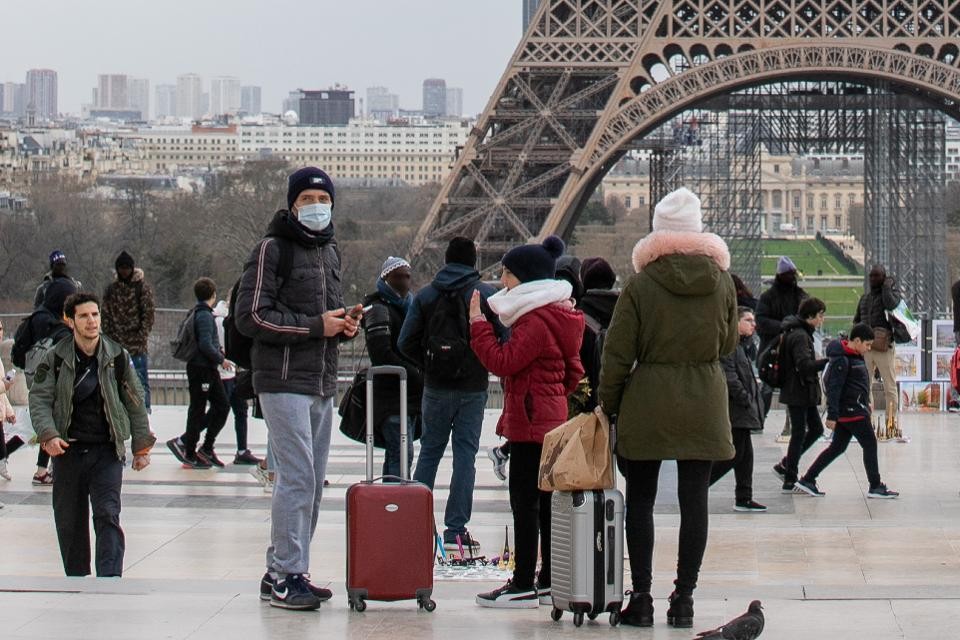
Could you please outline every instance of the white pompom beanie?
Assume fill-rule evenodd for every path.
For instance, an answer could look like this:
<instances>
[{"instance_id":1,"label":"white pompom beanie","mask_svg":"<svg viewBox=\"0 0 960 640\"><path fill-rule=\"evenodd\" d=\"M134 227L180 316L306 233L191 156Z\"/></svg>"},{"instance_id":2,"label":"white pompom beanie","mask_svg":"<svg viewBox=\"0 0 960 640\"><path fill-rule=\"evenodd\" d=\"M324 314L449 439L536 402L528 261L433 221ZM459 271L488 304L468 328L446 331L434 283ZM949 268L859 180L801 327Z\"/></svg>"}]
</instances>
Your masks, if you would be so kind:
<instances>
[{"instance_id":1,"label":"white pompom beanie","mask_svg":"<svg viewBox=\"0 0 960 640\"><path fill-rule=\"evenodd\" d=\"M700 233L703 229L701 203L698 197L686 188L682 187L664 197L655 207L653 223L653 231L667 231Z\"/></svg>"}]
</instances>

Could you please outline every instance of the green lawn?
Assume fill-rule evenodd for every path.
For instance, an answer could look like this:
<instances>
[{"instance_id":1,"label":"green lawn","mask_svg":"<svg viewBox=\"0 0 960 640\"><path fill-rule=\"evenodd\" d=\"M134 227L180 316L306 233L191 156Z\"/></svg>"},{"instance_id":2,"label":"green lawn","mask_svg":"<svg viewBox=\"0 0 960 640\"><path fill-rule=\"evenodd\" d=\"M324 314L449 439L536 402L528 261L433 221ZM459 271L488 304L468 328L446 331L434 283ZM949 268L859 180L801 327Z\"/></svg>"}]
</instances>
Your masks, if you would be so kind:
<instances>
[{"instance_id":1,"label":"green lawn","mask_svg":"<svg viewBox=\"0 0 960 640\"><path fill-rule=\"evenodd\" d=\"M807 291L810 296L819 298L824 301L827 307L824 332L829 335L835 335L840 330L849 331L857 304L862 294L862 287L817 287L805 286L801 281L801 285Z\"/></svg>"},{"instance_id":2,"label":"green lawn","mask_svg":"<svg viewBox=\"0 0 960 640\"><path fill-rule=\"evenodd\" d=\"M800 271L809 276L824 275L857 275L856 271L843 266L822 244L815 240L763 240L763 257L761 267L761 273L765 276L772 276L776 271L776 266L780 256L789 256L797 266Z\"/></svg>"}]
</instances>

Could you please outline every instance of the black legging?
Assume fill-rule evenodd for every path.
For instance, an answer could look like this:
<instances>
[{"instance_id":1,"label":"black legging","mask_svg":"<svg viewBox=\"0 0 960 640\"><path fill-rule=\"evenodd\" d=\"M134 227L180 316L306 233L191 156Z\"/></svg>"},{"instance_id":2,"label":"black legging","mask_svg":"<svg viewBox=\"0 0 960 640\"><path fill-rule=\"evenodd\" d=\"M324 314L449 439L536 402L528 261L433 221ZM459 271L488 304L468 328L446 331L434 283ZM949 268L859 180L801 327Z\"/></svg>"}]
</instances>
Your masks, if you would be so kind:
<instances>
[{"instance_id":1,"label":"black legging","mask_svg":"<svg viewBox=\"0 0 960 640\"><path fill-rule=\"evenodd\" d=\"M551 584L550 563L551 492L539 491L538 478L542 444L525 442L511 442L511 449L508 486L514 521L515 543L515 568L512 581L518 588L527 589L533 587L539 547L541 562L541 569L538 580L539 586L546 587Z\"/></svg>"},{"instance_id":2,"label":"black legging","mask_svg":"<svg viewBox=\"0 0 960 640\"><path fill-rule=\"evenodd\" d=\"M863 463L869 483L871 489L877 487L881 482L878 463L876 435L868 417L854 422L841 422L836 425L833 436L829 445L816 459L804 476L805 480L816 482L817 477L827 466L844 453L852 437L856 438L863 451Z\"/></svg>"},{"instance_id":3,"label":"black legging","mask_svg":"<svg viewBox=\"0 0 960 640\"><path fill-rule=\"evenodd\" d=\"M791 428L791 436L786 456L781 463L786 471L785 482L796 482L798 475L798 468L801 456L823 435L824 429L820 416L819 406L806 407L802 406L788 406Z\"/></svg>"},{"instance_id":4,"label":"black legging","mask_svg":"<svg viewBox=\"0 0 960 640\"><path fill-rule=\"evenodd\" d=\"M677 462L678 470L678 493L681 517L679 539L676 587L678 592L692 594L695 588L707 541L709 520L708 511L708 492L712 461L685 460ZM626 538L630 559L630 566L634 593L649 593L652 586L652 570L655 533L653 511L656 498L661 461L639 461L625 460L626 478Z\"/></svg>"},{"instance_id":5,"label":"black legging","mask_svg":"<svg viewBox=\"0 0 960 640\"><path fill-rule=\"evenodd\" d=\"M5 441L2 429L0 427L0 460L7 459L13 453L26 443L18 436L13 436L9 441ZM50 459L49 455L41 448L38 453L37 466L41 468L47 468L49 464Z\"/></svg>"}]
</instances>

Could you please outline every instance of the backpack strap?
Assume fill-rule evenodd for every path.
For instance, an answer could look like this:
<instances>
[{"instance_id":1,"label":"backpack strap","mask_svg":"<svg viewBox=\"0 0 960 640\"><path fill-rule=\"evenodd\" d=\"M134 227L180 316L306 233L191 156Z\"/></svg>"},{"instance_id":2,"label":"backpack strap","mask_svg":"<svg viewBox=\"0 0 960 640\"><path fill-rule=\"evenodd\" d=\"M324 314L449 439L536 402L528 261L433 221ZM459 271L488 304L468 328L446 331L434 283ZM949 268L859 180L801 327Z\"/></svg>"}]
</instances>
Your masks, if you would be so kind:
<instances>
[{"instance_id":1,"label":"backpack strap","mask_svg":"<svg viewBox=\"0 0 960 640\"><path fill-rule=\"evenodd\" d=\"M292 241L286 238L275 235L267 236L275 241L279 250L279 256L276 274L284 283L289 280L293 267L294 250Z\"/></svg>"}]
</instances>

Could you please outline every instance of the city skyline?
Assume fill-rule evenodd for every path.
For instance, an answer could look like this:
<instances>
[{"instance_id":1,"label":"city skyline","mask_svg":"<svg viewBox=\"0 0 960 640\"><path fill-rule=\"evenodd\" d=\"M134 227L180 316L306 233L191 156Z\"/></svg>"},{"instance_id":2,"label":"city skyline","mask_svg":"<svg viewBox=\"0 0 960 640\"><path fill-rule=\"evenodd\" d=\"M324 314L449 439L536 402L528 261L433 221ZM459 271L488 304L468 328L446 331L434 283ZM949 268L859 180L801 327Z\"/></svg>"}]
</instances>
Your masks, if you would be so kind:
<instances>
[{"instance_id":1,"label":"city skyline","mask_svg":"<svg viewBox=\"0 0 960 640\"><path fill-rule=\"evenodd\" d=\"M251 39L236 34L279 34L297 12L293 0L278 0L270 5L254 0L239 0L235 10L225 14L214 6L171 0L169 9L134 11L122 0L90 0L88 8L142 22L149 19L151 29L110 31L112 42L92 46L75 28L67 0L50 0L51 14L44 19L47 40L43 49L36 48L29 29L14 29L7 37L0 81L22 83L29 68L47 68L57 71L59 112L80 115L82 105L89 104L99 75L119 73L148 80L151 88L176 83L178 77L194 72L202 78L205 92L214 77L235 76L245 85L261 86L263 111L280 112L283 99L294 89L326 89L339 82L363 96L367 87L386 86L399 97L402 109L421 109L422 81L428 77L444 78L449 86L463 88L463 114L473 115L482 111L521 37L520 0L492 0L478 13L470 0L412 0L402 6L367 0L347 4L326 2L321 13L327 23L339 26L306 39L283 37L284 47L263 46L251 47ZM15 5L4 9L10 24L29 25L36 16L28 7ZM196 38L195 28L217 23L218 28L203 38ZM117 65L116 52L123 51L123 65ZM321 62L329 57L336 65ZM151 113L160 113L154 104ZM168 43L178 43L173 51Z\"/></svg>"}]
</instances>

